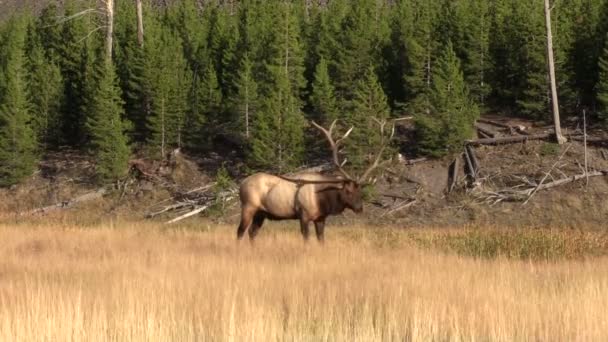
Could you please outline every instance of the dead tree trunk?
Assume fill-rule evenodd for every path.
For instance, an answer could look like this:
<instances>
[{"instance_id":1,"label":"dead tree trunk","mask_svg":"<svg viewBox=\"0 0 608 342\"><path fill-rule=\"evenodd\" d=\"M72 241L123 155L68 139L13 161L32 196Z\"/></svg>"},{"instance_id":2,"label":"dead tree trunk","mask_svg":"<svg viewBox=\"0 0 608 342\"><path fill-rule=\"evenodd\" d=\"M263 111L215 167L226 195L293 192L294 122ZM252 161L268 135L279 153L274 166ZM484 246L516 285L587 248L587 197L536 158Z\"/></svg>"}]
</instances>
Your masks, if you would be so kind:
<instances>
[{"instance_id":1,"label":"dead tree trunk","mask_svg":"<svg viewBox=\"0 0 608 342\"><path fill-rule=\"evenodd\" d=\"M469 145L477 146L482 145L495 145L522 142L530 140L540 140L545 139L551 137L552 133L544 133L540 134L519 136L512 136L493 138L484 139L468 140L465 142Z\"/></svg>"},{"instance_id":2,"label":"dead tree trunk","mask_svg":"<svg viewBox=\"0 0 608 342\"><path fill-rule=\"evenodd\" d=\"M142 0L136 0L137 23L137 35L138 41L140 48L144 48L144 35L143 14L143 9Z\"/></svg>"},{"instance_id":3,"label":"dead tree trunk","mask_svg":"<svg viewBox=\"0 0 608 342\"><path fill-rule=\"evenodd\" d=\"M562 144L567 140L562 136L561 130L559 108L556 81L555 69L553 51L552 31L551 24L551 13L550 0L544 0L546 25L547 39L547 56L552 99L552 107L554 120L556 140L558 144Z\"/></svg>"},{"instance_id":4,"label":"dead tree trunk","mask_svg":"<svg viewBox=\"0 0 608 342\"><path fill-rule=\"evenodd\" d=\"M114 0L104 0L106 15L106 37L105 41L106 61L110 64L112 60L113 48L113 42L114 20Z\"/></svg>"}]
</instances>

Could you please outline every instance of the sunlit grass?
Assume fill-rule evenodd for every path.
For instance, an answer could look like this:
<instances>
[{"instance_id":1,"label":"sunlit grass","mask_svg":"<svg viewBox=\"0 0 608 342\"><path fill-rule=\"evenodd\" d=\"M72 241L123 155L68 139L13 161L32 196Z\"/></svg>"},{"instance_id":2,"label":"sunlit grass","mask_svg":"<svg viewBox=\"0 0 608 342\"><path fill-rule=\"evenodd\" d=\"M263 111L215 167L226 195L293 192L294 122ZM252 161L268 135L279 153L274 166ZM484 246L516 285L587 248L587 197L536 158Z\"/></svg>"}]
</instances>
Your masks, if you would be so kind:
<instances>
[{"instance_id":1,"label":"sunlit grass","mask_svg":"<svg viewBox=\"0 0 608 342\"><path fill-rule=\"evenodd\" d=\"M149 224L116 222L83 228L61 221L57 223L10 224L0 228L0 341L280 341L491 340L608 341L608 324L603 314L608 304L608 259L604 257L567 259L552 258L548 261L512 259L503 253L476 258L460 256L459 247L450 247L449 236L459 236L466 241L504 240L504 236L477 230L405 230L357 227L327 229L327 244L323 248L314 242L303 244L295 225L265 226L254 247L246 241L238 243L234 239L235 227L194 224L169 228ZM455 246L476 245L456 238Z\"/></svg>"}]
</instances>

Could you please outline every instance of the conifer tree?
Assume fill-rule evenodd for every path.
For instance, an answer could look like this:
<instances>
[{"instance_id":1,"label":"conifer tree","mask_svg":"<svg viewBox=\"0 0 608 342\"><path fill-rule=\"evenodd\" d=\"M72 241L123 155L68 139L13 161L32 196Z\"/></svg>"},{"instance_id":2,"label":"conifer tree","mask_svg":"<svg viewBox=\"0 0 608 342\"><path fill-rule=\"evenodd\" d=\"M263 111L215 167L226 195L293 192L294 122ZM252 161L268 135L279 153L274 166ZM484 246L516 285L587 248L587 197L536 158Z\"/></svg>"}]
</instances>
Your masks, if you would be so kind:
<instances>
[{"instance_id":1,"label":"conifer tree","mask_svg":"<svg viewBox=\"0 0 608 342\"><path fill-rule=\"evenodd\" d=\"M310 101L314 112L313 117L317 120L324 124L331 123L333 120L338 119L339 114L337 102L335 96L335 90L329 77L328 66L324 58L321 58L316 68L312 89L312 95Z\"/></svg>"},{"instance_id":2,"label":"conifer tree","mask_svg":"<svg viewBox=\"0 0 608 342\"><path fill-rule=\"evenodd\" d=\"M599 108L598 116L604 121L608 121L608 43L607 46L603 48L603 53L599 60L598 66L599 74L598 82L596 86L597 102L598 100Z\"/></svg>"},{"instance_id":3,"label":"conifer tree","mask_svg":"<svg viewBox=\"0 0 608 342\"><path fill-rule=\"evenodd\" d=\"M184 141L184 127L187 114L190 108L188 96L192 86L192 77L187 61L184 57L181 40L176 32L166 25L159 24L148 26L145 49L146 53L145 69L144 73L146 90L150 100L150 110L147 114L146 123L148 134L147 145L152 148L155 156L164 157L170 148L181 147Z\"/></svg>"},{"instance_id":4,"label":"conifer tree","mask_svg":"<svg viewBox=\"0 0 608 342\"><path fill-rule=\"evenodd\" d=\"M304 119L299 107L301 102L291 92L288 79L284 73L279 73L277 88L266 98L262 100L261 107L256 116L252 136L249 157L251 164L256 167L284 172L292 169L300 164L304 149L304 138L303 133Z\"/></svg>"},{"instance_id":5,"label":"conifer tree","mask_svg":"<svg viewBox=\"0 0 608 342\"><path fill-rule=\"evenodd\" d=\"M37 136L37 140L44 146L53 145L57 145L61 140L61 121L60 112L63 84L61 73L59 68L54 62L47 57L40 38L34 27L30 25L28 29L28 33L26 45L26 56L28 56L26 63L27 75L27 79L28 99L31 104L31 113L34 126L33 128Z\"/></svg>"},{"instance_id":6,"label":"conifer tree","mask_svg":"<svg viewBox=\"0 0 608 342\"><path fill-rule=\"evenodd\" d=\"M143 145L151 135L148 129L147 119L150 111L150 85L146 77L146 50L139 44L136 9L132 2L118 1L115 21L115 35L117 44L114 50L114 60L123 95L125 113L125 117L132 125L128 135L131 142ZM144 28L157 18L149 19L149 12L153 10L149 6L141 7L145 11L144 20ZM155 38L144 35L144 40Z\"/></svg>"},{"instance_id":7,"label":"conifer tree","mask_svg":"<svg viewBox=\"0 0 608 342\"><path fill-rule=\"evenodd\" d=\"M440 3L435 1L415 0L405 1L401 10L406 17L402 20L399 40L403 50L401 60L402 65L405 100L410 111L416 113L428 112L430 106L428 96L430 89L432 74L434 69L438 46L440 43L436 29Z\"/></svg>"},{"instance_id":8,"label":"conifer tree","mask_svg":"<svg viewBox=\"0 0 608 342\"><path fill-rule=\"evenodd\" d=\"M245 54L241 62L238 79L235 86L236 90L236 94L232 100L232 105L235 112L235 116L234 121L237 123L235 128L248 139L250 136L252 122L259 105L257 83L254 78L253 69L253 64L249 58L248 54Z\"/></svg>"},{"instance_id":9,"label":"conifer tree","mask_svg":"<svg viewBox=\"0 0 608 342\"><path fill-rule=\"evenodd\" d=\"M272 168L281 172L292 168L298 165L302 159L304 148L303 129L304 123L301 95L305 85L304 74L304 60L300 42L301 36L299 24L294 15L293 4L280 2L274 5L274 17L268 29L273 31L268 32L271 45L266 47L267 58L264 68L267 74L267 79L261 94L263 94L260 109L256 115L249 159L254 166Z\"/></svg>"},{"instance_id":10,"label":"conifer tree","mask_svg":"<svg viewBox=\"0 0 608 342\"><path fill-rule=\"evenodd\" d=\"M46 57L56 63L58 63L57 59L61 48L61 26L58 19L60 15L56 3L50 2L41 12L35 23L36 34L39 38L40 42L44 49Z\"/></svg>"},{"instance_id":11,"label":"conifer tree","mask_svg":"<svg viewBox=\"0 0 608 342\"><path fill-rule=\"evenodd\" d=\"M186 136L186 143L187 147L193 150L200 150L210 147L211 140L218 132L222 124L226 123L223 119L221 110L222 98L222 93L216 72L213 64L209 63L198 75L195 74L192 87L191 106L187 119Z\"/></svg>"},{"instance_id":12,"label":"conifer tree","mask_svg":"<svg viewBox=\"0 0 608 342\"><path fill-rule=\"evenodd\" d=\"M382 138L381 133L378 128L377 121L387 120L390 115L390 110L386 96L379 82L376 73L371 65L367 69L363 78L357 82L354 91L354 97L351 103L345 124L355 128L349 137L349 142L346 147L346 153L354 168L360 170L367 166L369 157L374 155L377 151Z\"/></svg>"},{"instance_id":13,"label":"conifer tree","mask_svg":"<svg viewBox=\"0 0 608 342\"><path fill-rule=\"evenodd\" d=\"M461 69L460 62L453 49L452 44L448 42L443 53L437 61L435 71L433 75L431 91L429 95L431 110L429 114L420 114L416 116L416 123L419 147L421 152L435 156L439 156L460 149L465 139L470 138L473 133L473 125L479 114L479 110L470 97Z\"/></svg>"},{"instance_id":14,"label":"conifer tree","mask_svg":"<svg viewBox=\"0 0 608 342\"><path fill-rule=\"evenodd\" d=\"M87 117L86 125L90 139L90 145L96 161L96 174L100 182L108 182L118 180L127 173L130 150L126 133L128 126L123 120L123 103L117 78L112 62L104 60L104 65L100 68L101 74L95 96L91 99L89 115Z\"/></svg>"},{"instance_id":15,"label":"conifer tree","mask_svg":"<svg viewBox=\"0 0 608 342\"><path fill-rule=\"evenodd\" d=\"M64 84L64 90L62 100L62 122L63 142L73 146L80 146L87 140L85 127L87 108L87 103L95 90L92 85L96 82L92 79L95 70L92 64L94 60L95 50L99 46L98 36L94 35L85 40L89 31L90 17L78 20L69 20L62 22L60 43L58 47L58 60ZM73 2L67 2L64 17L70 17L77 11Z\"/></svg>"},{"instance_id":16,"label":"conifer tree","mask_svg":"<svg viewBox=\"0 0 608 342\"><path fill-rule=\"evenodd\" d=\"M17 17L10 20L0 39L0 47L3 51L0 57L0 109L0 186L6 186L16 184L24 178L32 174L37 160L37 146L36 137L32 126L32 119L29 111L30 105L28 101L25 74L25 59L24 55L25 27L24 18Z\"/></svg>"},{"instance_id":17,"label":"conifer tree","mask_svg":"<svg viewBox=\"0 0 608 342\"><path fill-rule=\"evenodd\" d=\"M342 34L339 38L340 45L335 49L336 57L336 73L335 84L337 92L344 101L349 102L353 97L353 84L364 75L367 66L371 65L382 66L379 62L382 50L390 36L388 29L388 16L380 11L384 8L375 0L356 0L348 7L348 11L341 25Z\"/></svg>"}]
</instances>

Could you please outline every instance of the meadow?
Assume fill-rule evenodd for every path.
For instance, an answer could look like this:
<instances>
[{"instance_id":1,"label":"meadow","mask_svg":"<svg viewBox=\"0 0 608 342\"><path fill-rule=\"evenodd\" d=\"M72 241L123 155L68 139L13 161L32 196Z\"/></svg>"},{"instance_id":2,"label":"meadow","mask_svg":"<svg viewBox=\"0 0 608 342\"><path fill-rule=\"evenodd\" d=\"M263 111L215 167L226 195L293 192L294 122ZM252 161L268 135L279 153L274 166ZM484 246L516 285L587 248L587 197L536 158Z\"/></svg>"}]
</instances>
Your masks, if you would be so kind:
<instances>
[{"instance_id":1,"label":"meadow","mask_svg":"<svg viewBox=\"0 0 608 342\"><path fill-rule=\"evenodd\" d=\"M105 223L87 227L51 222L0 224L0 341L463 341L608 341L608 321L604 315L608 302L608 259L605 255L607 238L603 232L528 230L508 234L496 228L442 229L399 229L360 227L329 227L324 247L313 241L304 245L294 225L290 229L271 224L264 228L255 244L234 241L234 227L208 224L199 229L188 227L165 227L149 223Z\"/></svg>"}]
</instances>

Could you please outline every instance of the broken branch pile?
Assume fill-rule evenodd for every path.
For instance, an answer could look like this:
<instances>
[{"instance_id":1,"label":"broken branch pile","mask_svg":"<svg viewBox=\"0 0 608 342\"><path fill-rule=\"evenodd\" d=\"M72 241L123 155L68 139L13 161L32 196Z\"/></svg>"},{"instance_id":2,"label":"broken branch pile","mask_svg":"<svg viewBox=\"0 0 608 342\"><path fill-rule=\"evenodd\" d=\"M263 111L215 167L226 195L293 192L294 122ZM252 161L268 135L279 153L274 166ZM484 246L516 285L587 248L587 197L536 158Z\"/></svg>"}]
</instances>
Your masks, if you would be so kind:
<instances>
[{"instance_id":1,"label":"broken branch pile","mask_svg":"<svg viewBox=\"0 0 608 342\"><path fill-rule=\"evenodd\" d=\"M529 181L517 186L493 191L491 190L478 190L476 196L484 202L493 205L503 202L512 202L523 201L527 202L535 192L552 188L590 177L604 176L608 174L608 170L596 171L566 177L547 183L541 183L537 184Z\"/></svg>"},{"instance_id":2,"label":"broken branch pile","mask_svg":"<svg viewBox=\"0 0 608 342\"><path fill-rule=\"evenodd\" d=\"M181 193L176 191L173 195L172 198L158 203L152 206L145 215L146 218L154 218L167 213L177 214L178 216L166 222L168 224L174 223L198 214L214 206L218 205L224 207L232 202L236 198L237 192L237 188L232 188L225 190L218 191L216 188L217 183L211 183L204 186Z\"/></svg>"}]
</instances>

